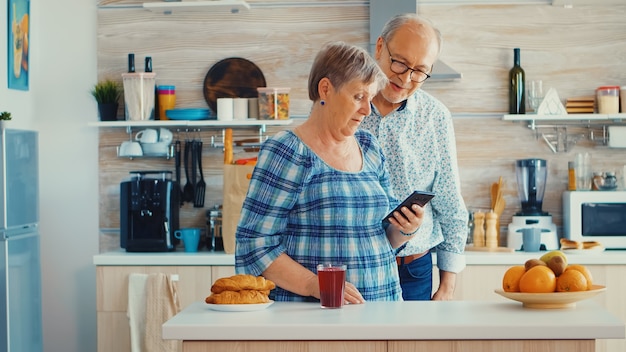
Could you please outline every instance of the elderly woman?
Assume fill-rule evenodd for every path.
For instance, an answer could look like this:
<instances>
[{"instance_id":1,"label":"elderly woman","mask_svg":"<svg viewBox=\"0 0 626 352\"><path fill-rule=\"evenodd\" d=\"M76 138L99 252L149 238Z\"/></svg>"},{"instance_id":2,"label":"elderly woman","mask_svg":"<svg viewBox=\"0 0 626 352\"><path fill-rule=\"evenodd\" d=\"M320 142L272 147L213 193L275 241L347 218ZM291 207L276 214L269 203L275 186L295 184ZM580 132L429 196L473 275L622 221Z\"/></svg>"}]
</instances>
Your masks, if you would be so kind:
<instances>
[{"instance_id":1,"label":"elderly woman","mask_svg":"<svg viewBox=\"0 0 626 352\"><path fill-rule=\"evenodd\" d=\"M359 129L361 121L370 114L370 101L387 82L386 76L365 50L340 42L325 45L317 55L311 68L308 87L313 106L308 119L292 131L282 131L266 141L261 148L243 207L236 234L236 272L263 276L275 282L277 287L272 293L272 299L280 301L314 301L320 298L316 264L330 262L347 264L345 302L354 304L372 300L402 300L394 250L409 240L420 225L424 210L416 205L394 213L389 226L384 226L381 220L400 202L392 195L381 149L370 133Z\"/></svg>"}]
</instances>

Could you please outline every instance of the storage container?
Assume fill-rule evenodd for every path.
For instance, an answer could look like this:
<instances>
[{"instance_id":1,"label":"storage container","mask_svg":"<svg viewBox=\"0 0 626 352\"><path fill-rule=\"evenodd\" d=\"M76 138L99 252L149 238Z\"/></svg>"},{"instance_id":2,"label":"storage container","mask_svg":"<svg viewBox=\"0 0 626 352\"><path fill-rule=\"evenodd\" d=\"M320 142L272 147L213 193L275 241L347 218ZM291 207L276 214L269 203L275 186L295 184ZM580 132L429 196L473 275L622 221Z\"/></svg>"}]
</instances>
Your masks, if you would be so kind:
<instances>
[{"instance_id":1,"label":"storage container","mask_svg":"<svg viewBox=\"0 0 626 352\"><path fill-rule=\"evenodd\" d=\"M290 88L280 88L258 87L258 93L259 119L289 119L289 105L290 101L289 96Z\"/></svg>"},{"instance_id":2,"label":"storage container","mask_svg":"<svg viewBox=\"0 0 626 352\"><path fill-rule=\"evenodd\" d=\"M154 120L155 94L155 73L122 73L123 81L126 120Z\"/></svg>"},{"instance_id":3,"label":"storage container","mask_svg":"<svg viewBox=\"0 0 626 352\"><path fill-rule=\"evenodd\" d=\"M620 86L603 86L596 89L597 110L599 114L615 114L619 113L619 104Z\"/></svg>"}]
</instances>

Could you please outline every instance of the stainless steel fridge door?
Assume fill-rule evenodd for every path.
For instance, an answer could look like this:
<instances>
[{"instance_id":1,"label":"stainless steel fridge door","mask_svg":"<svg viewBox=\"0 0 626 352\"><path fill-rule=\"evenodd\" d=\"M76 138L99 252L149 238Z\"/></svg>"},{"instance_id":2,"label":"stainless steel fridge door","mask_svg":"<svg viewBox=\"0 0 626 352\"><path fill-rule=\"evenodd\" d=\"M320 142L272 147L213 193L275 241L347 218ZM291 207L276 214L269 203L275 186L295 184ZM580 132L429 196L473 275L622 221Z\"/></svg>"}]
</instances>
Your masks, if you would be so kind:
<instances>
[{"instance_id":1,"label":"stainless steel fridge door","mask_svg":"<svg viewBox=\"0 0 626 352\"><path fill-rule=\"evenodd\" d=\"M40 250L39 235L36 228L23 231L4 232L0 234L0 351L15 352L27 351L32 352L43 352L41 289Z\"/></svg>"},{"instance_id":2,"label":"stainless steel fridge door","mask_svg":"<svg viewBox=\"0 0 626 352\"><path fill-rule=\"evenodd\" d=\"M39 184L38 177L39 173L38 166L38 133L34 131L10 129L2 129L0 135L0 185L0 201L2 202L0 214L0 229L17 229L26 225L39 223Z\"/></svg>"}]
</instances>

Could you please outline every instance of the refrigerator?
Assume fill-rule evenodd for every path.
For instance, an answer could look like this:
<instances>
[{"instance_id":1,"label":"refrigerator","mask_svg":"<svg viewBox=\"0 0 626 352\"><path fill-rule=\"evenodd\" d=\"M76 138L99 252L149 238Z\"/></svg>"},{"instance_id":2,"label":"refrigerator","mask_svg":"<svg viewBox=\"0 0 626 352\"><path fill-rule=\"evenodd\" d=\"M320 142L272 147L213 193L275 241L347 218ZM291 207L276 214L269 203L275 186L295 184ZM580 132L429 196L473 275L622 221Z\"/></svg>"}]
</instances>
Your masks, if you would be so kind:
<instances>
[{"instance_id":1,"label":"refrigerator","mask_svg":"<svg viewBox=\"0 0 626 352\"><path fill-rule=\"evenodd\" d=\"M39 199L38 134L34 131L1 128L0 133L0 303L0 352L39 352L43 351L41 283L39 223Z\"/></svg>"}]
</instances>

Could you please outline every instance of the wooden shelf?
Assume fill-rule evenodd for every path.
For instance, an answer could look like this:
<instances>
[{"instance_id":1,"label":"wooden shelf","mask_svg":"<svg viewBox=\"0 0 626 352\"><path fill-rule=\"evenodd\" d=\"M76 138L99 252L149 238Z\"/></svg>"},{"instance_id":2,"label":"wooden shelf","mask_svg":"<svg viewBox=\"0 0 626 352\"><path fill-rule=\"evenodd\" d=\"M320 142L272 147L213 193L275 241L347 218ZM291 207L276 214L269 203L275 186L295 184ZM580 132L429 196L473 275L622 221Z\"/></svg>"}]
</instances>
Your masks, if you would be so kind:
<instances>
[{"instance_id":1,"label":"wooden shelf","mask_svg":"<svg viewBox=\"0 0 626 352\"><path fill-rule=\"evenodd\" d=\"M143 3L143 8L155 12L161 12L165 14L170 14L179 12L218 11L228 11L232 13L238 13L242 11L246 11L250 9L250 5L244 0L215 0L211 1L173 1L151 2L147 2Z\"/></svg>"},{"instance_id":2,"label":"wooden shelf","mask_svg":"<svg viewBox=\"0 0 626 352\"><path fill-rule=\"evenodd\" d=\"M154 120L132 121L127 120L117 121L101 121L88 123L89 126L96 127L178 127L199 128L206 127L229 128L245 127L286 126L291 124L294 120L265 120L247 119L245 120L233 120L229 121L209 120Z\"/></svg>"},{"instance_id":3,"label":"wooden shelf","mask_svg":"<svg viewBox=\"0 0 626 352\"><path fill-rule=\"evenodd\" d=\"M504 115L502 120L511 121L561 121L565 122L570 121L587 121L591 120L600 121L606 121L611 120L616 121L621 121L622 119L626 119L626 113L622 113L620 114L578 114L556 115L540 115L532 114Z\"/></svg>"}]
</instances>

